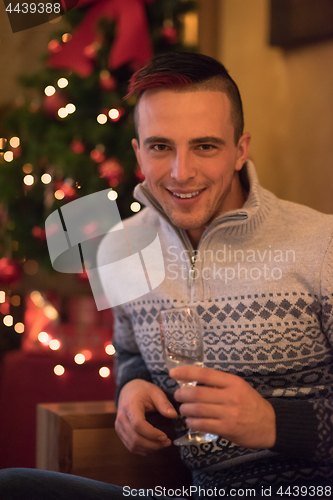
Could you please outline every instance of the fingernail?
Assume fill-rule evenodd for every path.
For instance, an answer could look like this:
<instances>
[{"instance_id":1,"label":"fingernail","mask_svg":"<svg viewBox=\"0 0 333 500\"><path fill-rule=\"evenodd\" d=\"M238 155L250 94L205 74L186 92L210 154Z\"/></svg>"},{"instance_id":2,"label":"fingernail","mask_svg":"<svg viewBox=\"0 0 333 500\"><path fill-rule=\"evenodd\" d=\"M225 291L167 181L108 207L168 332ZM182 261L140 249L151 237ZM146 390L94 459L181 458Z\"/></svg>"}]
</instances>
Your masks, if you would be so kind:
<instances>
[{"instance_id":1,"label":"fingernail","mask_svg":"<svg viewBox=\"0 0 333 500\"><path fill-rule=\"evenodd\" d=\"M160 436L159 435L158 440L162 442L167 440L168 439L167 436Z\"/></svg>"}]
</instances>

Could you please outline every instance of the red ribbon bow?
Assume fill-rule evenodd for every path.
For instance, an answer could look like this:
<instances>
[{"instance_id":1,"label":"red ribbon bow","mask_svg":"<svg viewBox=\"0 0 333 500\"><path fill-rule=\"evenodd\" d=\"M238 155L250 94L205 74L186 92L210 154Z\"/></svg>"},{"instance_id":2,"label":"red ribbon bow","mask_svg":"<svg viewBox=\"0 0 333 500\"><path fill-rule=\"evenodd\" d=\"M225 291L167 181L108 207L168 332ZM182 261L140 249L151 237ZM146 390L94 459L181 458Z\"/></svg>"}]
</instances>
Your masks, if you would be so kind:
<instances>
[{"instance_id":1,"label":"red ribbon bow","mask_svg":"<svg viewBox=\"0 0 333 500\"><path fill-rule=\"evenodd\" d=\"M138 68L151 58L152 52L144 4L154 0L78 0L66 0L66 10L70 10L72 1L76 8L91 5L91 8L69 42L63 44L58 52L52 54L49 60L49 66L56 68L68 68L75 71L82 77L88 76L93 71L93 61L85 55L84 49L98 39L97 24L102 16L116 21L117 27L115 41L110 52L108 65L111 70L128 63L132 64L134 69Z\"/></svg>"}]
</instances>

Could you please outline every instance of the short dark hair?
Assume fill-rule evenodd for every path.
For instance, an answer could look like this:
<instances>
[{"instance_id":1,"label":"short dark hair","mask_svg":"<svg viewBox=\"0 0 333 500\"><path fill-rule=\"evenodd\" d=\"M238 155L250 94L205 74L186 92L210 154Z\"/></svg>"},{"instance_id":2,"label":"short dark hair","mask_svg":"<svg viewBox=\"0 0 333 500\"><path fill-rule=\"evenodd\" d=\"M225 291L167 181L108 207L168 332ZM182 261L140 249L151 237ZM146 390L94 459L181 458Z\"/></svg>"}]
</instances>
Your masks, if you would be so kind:
<instances>
[{"instance_id":1,"label":"short dark hair","mask_svg":"<svg viewBox=\"0 0 333 500\"><path fill-rule=\"evenodd\" d=\"M202 54L187 52L171 52L153 57L148 63L133 74L129 82L128 93L125 97L126 98L134 94L138 95L138 103L140 98L145 91L158 88L173 88L180 91L189 89L194 90L217 90L225 93L229 99L231 104L231 118L234 128L234 138L236 145L243 133L244 125L243 107L241 98L238 87L225 68L220 62L213 58ZM137 123L137 106L136 104L135 115L135 120Z\"/></svg>"}]
</instances>

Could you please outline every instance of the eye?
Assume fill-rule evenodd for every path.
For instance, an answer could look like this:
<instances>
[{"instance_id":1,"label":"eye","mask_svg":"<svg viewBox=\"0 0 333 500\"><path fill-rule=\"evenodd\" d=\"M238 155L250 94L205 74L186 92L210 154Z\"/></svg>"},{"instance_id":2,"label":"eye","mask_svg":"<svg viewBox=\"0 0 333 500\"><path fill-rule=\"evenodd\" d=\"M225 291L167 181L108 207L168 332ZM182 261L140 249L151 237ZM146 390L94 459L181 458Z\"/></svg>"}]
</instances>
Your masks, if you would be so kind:
<instances>
[{"instance_id":1,"label":"eye","mask_svg":"<svg viewBox=\"0 0 333 500\"><path fill-rule=\"evenodd\" d=\"M168 148L168 146L164 144L155 144L150 147L151 150L156 151L166 151Z\"/></svg>"},{"instance_id":2,"label":"eye","mask_svg":"<svg viewBox=\"0 0 333 500\"><path fill-rule=\"evenodd\" d=\"M204 151L210 151L217 148L215 147L217 146L215 146L211 144L202 144L198 146L199 148L200 149Z\"/></svg>"}]
</instances>

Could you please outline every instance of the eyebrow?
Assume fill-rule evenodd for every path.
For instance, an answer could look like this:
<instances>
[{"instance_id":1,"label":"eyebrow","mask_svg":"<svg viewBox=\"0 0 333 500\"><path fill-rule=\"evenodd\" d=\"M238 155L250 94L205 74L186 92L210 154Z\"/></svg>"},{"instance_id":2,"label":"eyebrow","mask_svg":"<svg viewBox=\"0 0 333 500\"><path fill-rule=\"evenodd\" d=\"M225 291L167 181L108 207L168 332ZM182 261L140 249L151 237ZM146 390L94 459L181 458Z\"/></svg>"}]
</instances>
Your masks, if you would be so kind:
<instances>
[{"instance_id":1,"label":"eyebrow","mask_svg":"<svg viewBox=\"0 0 333 500\"><path fill-rule=\"evenodd\" d=\"M200 137L192 139L189 142L190 145L195 145L209 143L214 143L220 145L225 145L226 143L224 140L218 137L214 136L203 136L205 137ZM157 143L169 144L173 145L176 143L172 140L161 136L152 136L147 138L146 138L143 143L145 145L149 145Z\"/></svg>"}]
</instances>

